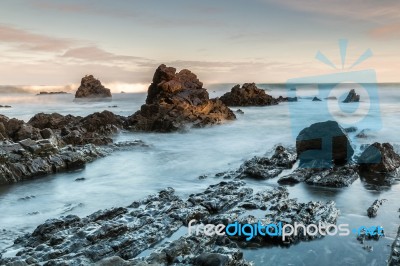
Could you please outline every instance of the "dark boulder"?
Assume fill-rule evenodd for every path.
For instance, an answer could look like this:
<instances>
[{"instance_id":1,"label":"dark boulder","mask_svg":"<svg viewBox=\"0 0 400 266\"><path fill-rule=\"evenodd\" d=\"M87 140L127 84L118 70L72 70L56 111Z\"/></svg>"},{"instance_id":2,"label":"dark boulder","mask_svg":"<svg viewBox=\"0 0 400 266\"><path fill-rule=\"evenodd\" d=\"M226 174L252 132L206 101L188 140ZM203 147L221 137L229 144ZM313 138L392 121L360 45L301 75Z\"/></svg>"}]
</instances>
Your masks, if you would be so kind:
<instances>
[{"instance_id":1,"label":"dark boulder","mask_svg":"<svg viewBox=\"0 0 400 266\"><path fill-rule=\"evenodd\" d=\"M234 86L231 91L224 94L220 99L223 103L229 106L261 106L274 105L278 104L278 100L269 95L265 93L265 90L257 88L256 83L244 83L242 87L239 85Z\"/></svg>"},{"instance_id":2,"label":"dark boulder","mask_svg":"<svg viewBox=\"0 0 400 266\"><path fill-rule=\"evenodd\" d=\"M379 173L389 173L394 171L400 167L400 157L394 150L392 145L388 143L381 144L376 142L368 147L361 155L358 160L359 165L361 170L364 171Z\"/></svg>"},{"instance_id":3,"label":"dark boulder","mask_svg":"<svg viewBox=\"0 0 400 266\"><path fill-rule=\"evenodd\" d=\"M111 91L103 86L99 80L93 77L93 75L86 75L86 76L82 78L80 87L79 87L77 91L76 90L75 98L107 98L112 97L111 92Z\"/></svg>"},{"instance_id":4,"label":"dark boulder","mask_svg":"<svg viewBox=\"0 0 400 266\"><path fill-rule=\"evenodd\" d=\"M346 134L336 121L327 121L313 124L311 126L304 129L300 132L296 139L296 146L298 158L300 159L300 166L316 168L331 168L332 161L336 165L341 165L350 161L354 151Z\"/></svg>"},{"instance_id":5,"label":"dark boulder","mask_svg":"<svg viewBox=\"0 0 400 266\"><path fill-rule=\"evenodd\" d=\"M343 102L343 103L358 102L360 101L360 95L356 94L355 90L353 88L348 94L346 98Z\"/></svg>"},{"instance_id":6,"label":"dark boulder","mask_svg":"<svg viewBox=\"0 0 400 266\"><path fill-rule=\"evenodd\" d=\"M203 88L202 82L200 82L195 74L188 70L184 69L177 73L175 68L166 66L162 64L157 69L154 75L152 84L149 86L146 104L142 105L140 110L128 118L128 123L131 129L142 131L171 132L183 129L187 126L200 127L221 123L226 120L234 120L236 117L232 111L218 99L210 99L207 90Z\"/></svg>"},{"instance_id":7,"label":"dark boulder","mask_svg":"<svg viewBox=\"0 0 400 266\"><path fill-rule=\"evenodd\" d=\"M317 97L315 97L311 100L314 101L323 101Z\"/></svg>"}]
</instances>

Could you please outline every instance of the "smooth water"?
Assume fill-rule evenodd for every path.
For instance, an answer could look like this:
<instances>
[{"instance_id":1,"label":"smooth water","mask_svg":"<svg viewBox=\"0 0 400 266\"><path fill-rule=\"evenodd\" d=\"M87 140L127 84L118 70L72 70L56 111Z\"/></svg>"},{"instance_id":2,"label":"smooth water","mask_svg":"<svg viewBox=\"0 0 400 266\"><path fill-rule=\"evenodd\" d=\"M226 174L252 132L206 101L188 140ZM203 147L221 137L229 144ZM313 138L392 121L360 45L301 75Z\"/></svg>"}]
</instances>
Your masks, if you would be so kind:
<instances>
[{"instance_id":1,"label":"smooth water","mask_svg":"<svg viewBox=\"0 0 400 266\"><path fill-rule=\"evenodd\" d=\"M398 114L400 95L397 84L379 87L379 97L369 99L379 103L379 110L375 108L369 109L370 103L363 101L358 104L350 104L338 110L342 105L333 100L312 103L311 99L319 93L314 87L298 89L295 93L300 96L299 102L279 104L275 106L242 108L244 115L237 114L237 120L220 125L201 129L192 129L187 132L166 134L122 132L115 136L115 141L140 139L151 146L118 152L89 164L83 169L44 177L7 186L0 187L0 249L10 245L19 234L31 231L46 219L68 214L87 215L99 209L128 205L133 201L166 187L173 187L179 195L185 197L221 180L214 177L215 173L236 169L245 160L257 155L270 154L276 145L293 146L298 130L318 121L343 118L343 125L348 127L351 117L367 117L367 123L353 122L359 131L365 128L376 130L368 132L372 137L366 139L357 139L351 134L356 151L363 144L378 141L400 145L398 134L400 127ZM399 225L400 185L396 184L391 187L373 187L358 179L350 187L338 189L317 187L303 184L288 187L291 198L297 198L303 202L314 200L326 201L334 200L341 213L338 223L348 223L351 227L379 225L384 226L386 237L376 241L368 241L364 244L374 246L373 252L366 251L353 234L347 237L326 237L320 240L300 243L289 248L273 247L245 250L245 258L253 261L257 265L385 265L390 251L390 246L395 236ZM146 99L144 94L114 94L112 102L86 103L73 103L73 95L48 95L44 96L26 95L0 96L0 104L13 105L11 109L0 109L1 114L27 121L37 112L69 114L85 116L97 111L109 110L117 114L127 116L135 112ZM378 198L389 199L380 207L377 218L369 219L366 214L366 209ZM249 185L259 189L277 185L276 179L263 181L245 180ZM287 95L283 86L261 84L272 96ZM210 97L218 96L232 87L222 84L209 87ZM74 179L84 177L85 181L78 182ZM353 113L345 108L361 110ZM198 179L202 175L208 175L207 179ZM343 93L338 93L339 100Z\"/></svg>"}]
</instances>

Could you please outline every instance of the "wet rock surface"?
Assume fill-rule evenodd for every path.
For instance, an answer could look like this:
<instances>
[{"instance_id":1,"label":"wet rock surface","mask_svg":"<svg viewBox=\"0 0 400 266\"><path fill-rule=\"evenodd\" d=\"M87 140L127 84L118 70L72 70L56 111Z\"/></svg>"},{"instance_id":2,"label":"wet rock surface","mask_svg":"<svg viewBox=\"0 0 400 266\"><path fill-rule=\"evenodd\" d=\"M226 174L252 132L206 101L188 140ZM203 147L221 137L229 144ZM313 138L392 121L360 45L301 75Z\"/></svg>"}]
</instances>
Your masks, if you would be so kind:
<instances>
[{"instance_id":1,"label":"wet rock surface","mask_svg":"<svg viewBox=\"0 0 400 266\"><path fill-rule=\"evenodd\" d=\"M296 146L298 158L300 159L300 166L315 168L330 168L332 164L337 165L342 165L350 161L354 151L346 133L335 120L323 122L315 123L301 131L296 139Z\"/></svg>"},{"instance_id":2,"label":"wet rock surface","mask_svg":"<svg viewBox=\"0 0 400 266\"><path fill-rule=\"evenodd\" d=\"M388 261L388 265L391 266L395 266L400 265L400 227L399 227L396 238L395 239L391 247L391 251L390 256Z\"/></svg>"},{"instance_id":3,"label":"wet rock surface","mask_svg":"<svg viewBox=\"0 0 400 266\"><path fill-rule=\"evenodd\" d=\"M265 224L282 222L287 223L301 222L306 225L320 222L335 223L339 213L332 202L323 203L319 202L300 203L288 197L288 191L284 188L267 189L256 193L242 181L230 181L210 186L203 192L190 195L188 199L184 200L175 195L172 187L138 201L133 202L130 206L98 211L84 218L71 215L49 220L35 229L32 234L27 234L16 239L14 245L7 249L19 249L14 257L0 257L0 265L16 265L12 263L37 263L47 265L76 265L85 264L112 265L116 263L123 265L147 265L151 263L158 265L177 264L200 265L248 265L238 247L254 247L269 244L289 245L304 240L310 240L322 237L321 235L309 236L299 235L288 238L284 241L279 237L256 237L249 242L240 237L192 235L187 234L171 242L163 242L159 247L155 245L194 219L200 223L227 224L236 220L249 223L259 218ZM255 217L248 210L266 211L262 217ZM151 252L143 258L137 258L138 254L154 246Z\"/></svg>"},{"instance_id":4,"label":"wet rock surface","mask_svg":"<svg viewBox=\"0 0 400 266\"><path fill-rule=\"evenodd\" d=\"M353 89L351 89L348 94L346 98L343 102L344 103L359 102L360 100L360 95L356 94L355 90Z\"/></svg>"},{"instance_id":5,"label":"wet rock surface","mask_svg":"<svg viewBox=\"0 0 400 266\"><path fill-rule=\"evenodd\" d=\"M225 93L220 99L223 103L229 106L261 106L274 105L278 104L278 100L267 94L266 94L265 90L258 88L255 83L244 83L241 88L240 85L236 85L232 88L230 92Z\"/></svg>"},{"instance_id":6,"label":"wet rock surface","mask_svg":"<svg viewBox=\"0 0 400 266\"><path fill-rule=\"evenodd\" d=\"M46 175L69 170L83 167L88 163L100 157L104 157L114 151L121 150L138 146L146 146L142 141L134 141L123 143L118 143L102 147L96 146L92 144L88 144L75 146L69 145L61 147L53 140L46 139L38 140L26 139L16 143L9 141L4 141L0 142L0 185L9 184L35 178Z\"/></svg>"},{"instance_id":7,"label":"wet rock surface","mask_svg":"<svg viewBox=\"0 0 400 266\"><path fill-rule=\"evenodd\" d=\"M386 201L387 201L386 199L382 199L380 200L375 200L371 206L367 209L367 213L368 217L372 218L377 216L378 211L381 205Z\"/></svg>"},{"instance_id":8,"label":"wet rock surface","mask_svg":"<svg viewBox=\"0 0 400 266\"><path fill-rule=\"evenodd\" d=\"M320 168L304 168L300 167L296 169L291 173L285 176L282 176L278 181L279 184L294 184L304 182L310 185L314 185L332 187L346 187L350 185L357 179L360 177L358 171L357 165L345 165L343 166L335 166L331 168L322 169Z\"/></svg>"},{"instance_id":9,"label":"wet rock surface","mask_svg":"<svg viewBox=\"0 0 400 266\"><path fill-rule=\"evenodd\" d=\"M81 83L75 94L75 98L110 98L112 97L110 89L104 87L99 80L93 77L93 75L87 75L81 79Z\"/></svg>"},{"instance_id":10,"label":"wet rock surface","mask_svg":"<svg viewBox=\"0 0 400 266\"><path fill-rule=\"evenodd\" d=\"M276 100L279 102L296 102L298 101L298 97L287 97L279 96Z\"/></svg>"},{"instance_id":11,"label":"wet rock surface","mask_svg":"<svg viewBox=\"0 0 400 266\"><path fill-rule=\"evenodd\" d=\"M274 153L270 158L266 157L255 157L245 162L239 169L237 178L245 178L264 179L268 179L273 178L279 175L283 170L287 169L291 169L295 162L297 158L296 154L294 150L287 149L282 146L277 146Z\"/></svg>"},{"instance_id":12,"label":"wet rock surface","mask_svg":"<svg viewBox=\"0 0 400 266\"><path fill-rule=\"evenodd\" d=\"M128 118L130 128L141 131L170 132L184 129L188 126L199 127L215 124L219 124L227 120L233 120L236 118L234 113L219 99L210 99L207 91L194 73L186 69L184 69L177 73L175 68L160 65L155 72L152 83L149 87L146 103L142 105L140 110Z\"/></svg>"}]
</instances>

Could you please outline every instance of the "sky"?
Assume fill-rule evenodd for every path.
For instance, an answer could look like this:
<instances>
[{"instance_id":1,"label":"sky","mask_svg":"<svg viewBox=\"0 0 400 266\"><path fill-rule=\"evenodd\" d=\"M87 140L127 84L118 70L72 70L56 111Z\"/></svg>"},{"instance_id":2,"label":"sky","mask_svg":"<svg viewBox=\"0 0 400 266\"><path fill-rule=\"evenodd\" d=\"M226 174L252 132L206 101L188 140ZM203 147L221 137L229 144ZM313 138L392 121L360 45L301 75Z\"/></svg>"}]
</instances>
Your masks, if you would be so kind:
<instances>
[{"instance_id":1,"label":"sky","mask_svg":"<svg viewBox=\"0 0 400 266\"><path fill-rule=\"evenodd\" d=\"M279 0L205 0L201 1L183 0L88 0L84 1L18 0L1 0L0 5L0 85L58 85L77 84L84 75L91 74L108 84L150 84L155 69L162 63L181 69L186 68L192 70L205 84L254 82L263 83L283 83L293 78L321 75L345 71L369 48L374 55L350 70L355 71L369 69L376 71L378 82L399 82L400 63L400 2L396 0L373 1L369 0ZM348 39L347 59L342 69L338 39ZM319 50L338 68L333 68L315 59Z\"/></svg>"}]
</instances>

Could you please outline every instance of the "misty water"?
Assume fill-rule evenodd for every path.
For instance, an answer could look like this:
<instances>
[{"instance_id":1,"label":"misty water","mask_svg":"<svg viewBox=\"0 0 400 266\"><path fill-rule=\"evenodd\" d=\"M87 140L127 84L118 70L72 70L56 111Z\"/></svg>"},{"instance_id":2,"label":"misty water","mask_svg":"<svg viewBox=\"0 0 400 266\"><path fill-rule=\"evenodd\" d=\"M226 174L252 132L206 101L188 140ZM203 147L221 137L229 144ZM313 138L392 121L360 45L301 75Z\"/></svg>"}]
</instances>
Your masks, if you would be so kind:
<instances>
[{"instance_id":1,"label":"misty water","mask_svg":"<svg viewBox=\"0 0 400 266\"><path fill-rule=\"evenodd\" d=\"M333 95L320 92L315 85L287 92L301 97L297 103L281 103L275 106L240 108L245 114L237 114L237 120L222 125L168 134L121 132L113 137L116 142L140 139L150 146L134 148L128 151L120 151L86 165L84 169L44 177L7 186L0 187L0 250L9 246L18 235L29 232L47 219L69 214L84 216L97 210L117 206L127 206L132 202L167 187L173 187L178 195L186 198L190 193L203 191L209 185L222 181L214 174L238 168L245 160L257 155L271 154L277 144L294 147L297 131L315 122L336 119L344 126L355 125L359 131L350 134L355 149L359 154L361 145L376 142L391 142L398 152L400 123L398 116L400 96L397 85L380 85L378 97L368 99L368 90L360 93L362 102L343 106L340 101L351 85L335 91L339 100L310 101L315 95ZM296 198L303 203L312 200L326 201L333 200L341 213L337 223L347 223L351 227L379 225L384 226L386 236L377 241L366 241L365 245L373 246L373 252L366 251L353 234L347 237L331 236L308 242L302 242L288 248L274 246L257 249L244 249L245 258L259 265L385 265L399 224L400 184L395 184L390 187L374 186L359 179L347 188L326 188L300 184L288 187L290 198ZM72 94L37 96L30 94L0 95L1 104L10 104L12 108L0 110L1 114L27 121L37 112L69 114L84 116L97 111L108 110L120 115L132 115L146 99L146 93L128 94L113 94L112 102L74 103ZM378 198L389 200L380 207L377 218L367 218L366 209ZM267 181L245 180L247 184L258 190L277 186L276 178ZM261 84L272 96L287 95L286 87L275 85ZM232 87L222 84L209 87L210 97L218 96ZM368 139L359 139L354 136L363 129L370 129ZM82 176L86 180L81 182L74 181ZM366 116L368 123L359 122ZM202 175L207 175L206 179L198 179ZM379 103L379 109L371 103Z\"/></svg>"}]
</instances>

